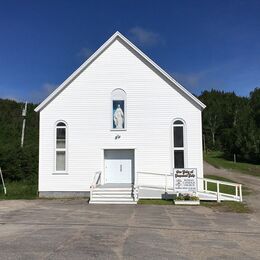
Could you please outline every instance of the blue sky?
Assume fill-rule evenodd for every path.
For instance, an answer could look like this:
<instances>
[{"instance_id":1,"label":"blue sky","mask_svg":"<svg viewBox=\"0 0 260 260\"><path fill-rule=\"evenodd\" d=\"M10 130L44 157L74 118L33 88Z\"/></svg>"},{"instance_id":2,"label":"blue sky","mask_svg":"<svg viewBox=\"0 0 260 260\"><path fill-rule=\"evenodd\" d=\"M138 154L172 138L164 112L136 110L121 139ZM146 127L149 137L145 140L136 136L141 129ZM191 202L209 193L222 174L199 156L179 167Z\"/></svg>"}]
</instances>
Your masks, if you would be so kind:
<instances>
[{"instance_id":1,"label":"blue sky","mask_svg":"<svg viewBox=\"0 0 260 260\"><path fill-rule=\"evenodd\" d=\"M260 1L248 0L243 1L235 0L214 0L150 1L141 0L99 1L56 1L13 1L0 1L0 97L26 101L39 102L49 93L70 75L92 53L117 30L121 32L164 69L193 93L199 94L204 90L213 88L228 91L234 91L239 95L247 96L255 87L260 87Z\"/></svg>"}]
</instances>

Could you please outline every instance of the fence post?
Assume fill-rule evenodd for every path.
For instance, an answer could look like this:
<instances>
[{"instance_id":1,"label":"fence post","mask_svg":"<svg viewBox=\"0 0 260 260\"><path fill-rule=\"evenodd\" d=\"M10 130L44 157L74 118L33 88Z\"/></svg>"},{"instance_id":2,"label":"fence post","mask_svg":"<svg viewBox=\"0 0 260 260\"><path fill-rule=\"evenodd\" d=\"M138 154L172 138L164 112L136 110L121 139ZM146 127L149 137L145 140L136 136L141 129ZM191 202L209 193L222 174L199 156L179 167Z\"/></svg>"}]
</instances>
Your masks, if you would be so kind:
<instances>
[{"instance_id":1,"label":"fence post","mask_svg":"<svg viewBox=\"0 0 260 260\"><path fill-rule=\"evenodd\" d=\"M241 203L242 201L242 185L240 183L239 187L240 201Z\"/></svg>"},{"instance_id":2,"label":"fence post","mask_svg":"<svg viewBox=\"0 0 260 260\"><path fill-rule=\"evenodd\" d=\"M217 202L220 202L220 198L219 189L219 181L217 181Z\"/></svg>"},{"instance_id":3,"label":"fence post","mask_svg":"<svg viewBox=\"0 0 260 260\"><path fill-rule=\"evenodd\" d=\"M238 185L236 185L235 188L236 197L238 197Z\"/></svg>"},{"instance_id":4,"label":"fence post","mask_svg":"<svg viewBox=\"0 0 260 260\"><path fill-rule=\"evenodd\" d=\"M207 180L203 180L205 181L205 191L208 191L208 186L207 188L208 184L207 186Z\"/></svg>"}]
</instances>

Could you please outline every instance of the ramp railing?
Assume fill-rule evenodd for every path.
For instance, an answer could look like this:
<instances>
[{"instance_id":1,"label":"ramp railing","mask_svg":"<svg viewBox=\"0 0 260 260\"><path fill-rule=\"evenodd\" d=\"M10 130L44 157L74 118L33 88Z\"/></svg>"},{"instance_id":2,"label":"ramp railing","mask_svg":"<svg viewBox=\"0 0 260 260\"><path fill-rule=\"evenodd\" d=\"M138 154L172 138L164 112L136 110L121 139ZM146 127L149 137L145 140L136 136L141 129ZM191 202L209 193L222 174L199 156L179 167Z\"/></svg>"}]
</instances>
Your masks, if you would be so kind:
<instances>
[{"instance_id":1,"label":"ramp railing","mask_svg":"<svg viewBox=\"0 0 260 260\"><path fill-rule=\"evenodd\" d=\"M215 180L207 178L198 178L198 180L202 180L203 182L203 190L205 193L214 194L215 194L218 202L225 199L227 201L229 197L232 200L243 202L242 193L242 184L229 182L217 180ZM230 193L229 193L225 187L233 187L233 191L232 188ZM230 194L233 193L235 194Z\"/></svg>"},{"instance_id":2,"label":"ramp railing","mask_svg":"<svg viewBox=\"0 0 260 260\"><path fill-rule=\"evenodd\" d=\"M240 201L241 202L243 201L242 192L242 184L224 181L211 179L207 178L201 178L197 177L198 183L201 181L204 185L199 185L200 187L198 193L202 192L206 194L210 194L214 195L215 199L219 202L222 200ZM173 177L173 173L166 173L144 172L137 172L137 180L135 184L135 188L145 188L155 190L164 190L166 194L169 190L174 193ZM234 187L232 188L229 187Z\"/></svg>"},{"instance_id":3,"label":"ramp railing","mask_svg":"<svg viewBox=\"0 0 260 260\"><path fill-rule=\"evenodd\" d=\"M168 191L173 191L173 174L165 173L145 172L137 172L138 178L138 182L137 186L140 188L145 188L157 190L164 190L166 194L167 192Z\"/></svg>"}]
</instances>

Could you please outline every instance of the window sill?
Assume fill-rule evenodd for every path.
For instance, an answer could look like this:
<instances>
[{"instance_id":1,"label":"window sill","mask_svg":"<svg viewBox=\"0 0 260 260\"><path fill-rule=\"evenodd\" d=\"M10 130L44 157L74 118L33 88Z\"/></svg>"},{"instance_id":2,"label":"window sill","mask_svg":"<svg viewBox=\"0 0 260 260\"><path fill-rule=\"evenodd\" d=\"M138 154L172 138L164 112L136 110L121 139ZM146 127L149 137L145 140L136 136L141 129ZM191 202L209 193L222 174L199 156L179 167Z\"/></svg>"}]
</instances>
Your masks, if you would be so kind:
<instances>
[{"instance_id":1,"label":"window sill","mask_svg":"<svg viewBox=\"0 0 260 260\"><path fill-rule=\"evenodd\" d=\"M52 175L68 175L70 173L66 172L53 172Z\"/></svg>"},{"instance_id":2,"label":"window sill","mask_svg":"<svg viewBox=\"0 0 260 260\"><path fill-rule=\"evenodd\" d=\"M127 129L110 129L110 131L116 131L114 132L123 131L127 131Z\"/></svg>"}]
</instances>

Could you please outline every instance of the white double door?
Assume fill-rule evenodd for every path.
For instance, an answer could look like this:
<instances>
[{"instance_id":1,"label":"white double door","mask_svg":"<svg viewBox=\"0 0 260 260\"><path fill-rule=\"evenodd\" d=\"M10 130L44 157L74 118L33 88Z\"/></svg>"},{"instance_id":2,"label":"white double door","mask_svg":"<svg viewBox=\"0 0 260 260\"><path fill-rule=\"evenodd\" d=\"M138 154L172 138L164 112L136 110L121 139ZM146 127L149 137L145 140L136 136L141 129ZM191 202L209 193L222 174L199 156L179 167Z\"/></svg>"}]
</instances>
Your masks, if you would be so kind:
<instances>
[{"instance_id":1,"label":"white double door","mask_svg":"<svg viewBox=\"0 0 260 260\"><path fill-rule=\"evenodd\" d=\"M111 160L107 159L109 160L105 160L105 169L106 183L131 183L131 160Z\"/></svg>"},{"instance_id":2,"label":"white double door","mask_svg":"<svg viewBox=\"0 0 260 260\"><path fill-rule=\"evenodd\" d=\"M117 149L116 151L111 151L107 158L105 156L105 182L108 183L132 183L132 171L133 159L130 153L130 156L126 156L127 154L124 150L124 152L120 154Z\"/></svg>"}]
</instances>

